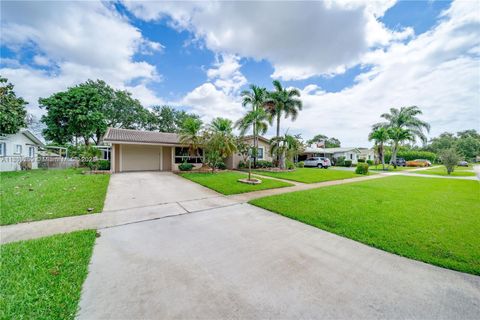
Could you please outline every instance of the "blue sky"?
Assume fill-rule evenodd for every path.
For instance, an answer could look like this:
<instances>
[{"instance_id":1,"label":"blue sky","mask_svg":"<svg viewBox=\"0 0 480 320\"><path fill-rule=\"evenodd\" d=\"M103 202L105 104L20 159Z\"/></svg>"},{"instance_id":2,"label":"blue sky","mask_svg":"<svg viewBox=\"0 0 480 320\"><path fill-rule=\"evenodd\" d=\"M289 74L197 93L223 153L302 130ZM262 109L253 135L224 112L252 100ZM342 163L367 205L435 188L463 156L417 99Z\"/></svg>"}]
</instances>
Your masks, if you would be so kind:
<instances>
[{"instance_id":1,"label":"blue sky","mask_svg":"<svg viewBox=\"0 0 480 320\"><path fill-rule=\"evenodd\" d=\"M368 146L367 136L370 128L388 108L415 104L424 110L424 116L432 125L431 136L446 131L457 131L468 127L478 129L479 109L479 14L479 2L422 1L282 2L203 3L141 2L75 2L67 3L2 1L0 72L14 83L18 92L30 102L29 111L39 116L44 112L37 107L38 99L91 78L103 79L115 87L129 90L147 107L157 104L170 104L200 114L206 122L218 115L236 120L243 112L238 94L252 83L270 88L273 79L280 79L285 85L301 89L304 109L297 121L284 120L282 132L300 133L306 138L321 133L339 138L345 146ZM264 18L274 16L274 20Z\"/></svg>"}]
</instances>

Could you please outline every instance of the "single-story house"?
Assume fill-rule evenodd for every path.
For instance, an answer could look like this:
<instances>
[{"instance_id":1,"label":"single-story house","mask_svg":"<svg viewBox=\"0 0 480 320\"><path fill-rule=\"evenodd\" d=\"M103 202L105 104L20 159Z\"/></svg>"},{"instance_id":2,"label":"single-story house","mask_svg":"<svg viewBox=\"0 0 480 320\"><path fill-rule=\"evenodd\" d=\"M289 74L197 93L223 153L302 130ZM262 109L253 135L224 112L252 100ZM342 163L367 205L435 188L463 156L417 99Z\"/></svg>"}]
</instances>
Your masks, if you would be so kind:
<instances>
[{"instance_id":1,"label":"single-story house","mask_svg":"<svg viewBox=\"0 0 480 320\"><path fill-rule=\"evenodd\" d=\"M362 148L347 147L329 148L320 148L313 144L305 148L303 153L299 157L300 161L307 159L306 158L318 156L325 157L329 159L334 162L340 157L344 157L346 161L347 160L351 160L353 164L357 163L359 159L374 160L374 153L372 149Z\"/></svg>"},{"instance_id":2,"label":"single-story house","mask_svg":"<svg viewBox=\"0 0 480 320\"><path fill-rule=\"evenodd\" d=\"M139 171L178 171L178 166L185 161L192 164L197 168L202 165L202 150L199 150L198 155L194 156L190 156L188 145L181 144L179 135L175 133L169 133L112 128L109 128L104 138L104 142L111 144L110 158L111 160L111 171L116 172ZM270 151L267 138L259 137L259 155L258 159L271 161ZM225 160L227 168L232 169L237 168L239 163L242 159L241 155L235 154ZM253 138L250 136L244 137L248 143L253 144Z\"/></svg>"},{"instance_id":3,"label":"single-story house","mask_svg":"<svg viewBox=\"0 0 480 320\"><path fill-rule=\"evenodd\" d=\"M38 169L38 147L44 147L44 143L28 129L23 129L15 134L0 135L0 171L4 172L7 171L13 171L20 170L20 163L25 160L30 161L32 165L32 169Z\"/></svg>"}]
</instances>

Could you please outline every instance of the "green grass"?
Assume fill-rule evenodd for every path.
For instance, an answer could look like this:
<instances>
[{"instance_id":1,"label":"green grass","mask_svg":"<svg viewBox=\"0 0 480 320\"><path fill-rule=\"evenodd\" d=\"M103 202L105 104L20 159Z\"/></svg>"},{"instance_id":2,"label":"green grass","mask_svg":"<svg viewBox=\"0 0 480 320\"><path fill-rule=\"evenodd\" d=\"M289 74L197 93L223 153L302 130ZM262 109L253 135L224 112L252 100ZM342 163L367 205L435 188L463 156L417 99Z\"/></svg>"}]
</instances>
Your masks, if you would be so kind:
<instances>
[{"instance_id":1,"label":"green grass","mask_svg":"<svg viewBox=\"0 0 480 320\"><path fill-rule=\"evenodd\" d=\"M428 179L417 177L394 176L385 178L349 184L289 193L252 200L252 204L317 227L399 255L444 267L474 274L480 275L480 239L479 235L480 225L480 185L478 181L441 179Z\"/></svg>"},{"instance_id":2,"label":"green grass","mask_svg":"<svg viewBox=\"0 0 480 320\"><path fill-rule=\"evenodd\" d=\"M65 170L40 170L9 172L0 172L0 193L1 207L0 224L3 225L62 217L66 216L87 214L89 208L93 208L92 213L102 211L110 175L83 175L81 169L67 169Z\"/></svg>"},{"instance_id":3,"label":"green grass","mask_svg":"<svg viewBox=\"0 0 480 320\"><path fill-rule=\"evenodd\" d=\"M88 272L88 266L97 233L93 230L88 230L38 239L7 244L1 246L0 291L0 319L74 319L83 283Z\"/></svg>"},{"instance_id":4,"label":"green grass","mask_svg":"<svg viewBox=\"0 0 480 320\"><path fill-rule=\"evenodd\" d=\"M262 183L257 185L251 185L238 182L237 179L246 178L247 174L236 172L228 172L218 172L214 174L210 173L182 173L181 176L194 182L223 194L227 195L243 193L262 190L292 186L292 184L280 181L269 179L261 178Z\"/></svg>"},{"instance_id":5,"label":"green grass","mask_svg":"<svg viewBox=\"0 0 480 320\"><path fill-rule=\"evenodd\" d=\"M443 166L441 167L418 171L413 172L413 173L435 175L448 176L447 169ZM475 172L471 171L468 171L468 168L461 167L457 167L453 170L455 171L450 174L450 176L476 176Z\"/></svg>"},{"instance_id":6,"label":"green grass","mask_svg":"<svg viewBox=\"0 0 480 320\"><path fill-rule=\"evenodd\" d=\"M397 167L395 170L394 167L389 165L385 165L386 172L387 171L402 171L416 169L418 168L414 167L405 167L397 166ZM370 170L379 171L377 170L383 171L383 166L381 164L377 165L369 166L369 170Z\"/></svg>"},{"instance_id":7,"label":"green grass","mask_svg":"<svg viewBox=\"0 0 480 320\"><path fill-rule=\"evenodd\" d=\"M352 171L340 170L329 169L307 168L298 168L294 171L286 172L277 172L259 171L255 171L255 174L277 178L305 183L312 183L328 181L335 180L339 180L351 178L360 177L364 175L359 175Z\"/></svg>"}]
</instances>

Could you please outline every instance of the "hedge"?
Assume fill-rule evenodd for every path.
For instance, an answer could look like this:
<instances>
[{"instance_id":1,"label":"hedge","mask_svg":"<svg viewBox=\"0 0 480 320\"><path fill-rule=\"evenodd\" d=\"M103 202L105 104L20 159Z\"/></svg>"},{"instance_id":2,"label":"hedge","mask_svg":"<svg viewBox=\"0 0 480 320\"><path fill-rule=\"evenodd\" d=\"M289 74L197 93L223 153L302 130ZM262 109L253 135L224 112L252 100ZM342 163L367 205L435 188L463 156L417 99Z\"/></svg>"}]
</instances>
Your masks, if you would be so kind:
<instances>
[{"instance_id":1,"label":"hedge","mask_svg":"<svg viewBox=\"0 0 480 320\"><path fill-rule=\"evenodd\" d=\"M432 162L432 163L435 162L437 157L435 153L430 152L426 151L417 151L412 150L408 151L399 151L397 154L397 159L399 158L403 158L407 161L409 161L419 159L426 159ZM386 152L385 155L385 162L389 164L391 157L391 152Z\"/></svg>"}]
</instances>

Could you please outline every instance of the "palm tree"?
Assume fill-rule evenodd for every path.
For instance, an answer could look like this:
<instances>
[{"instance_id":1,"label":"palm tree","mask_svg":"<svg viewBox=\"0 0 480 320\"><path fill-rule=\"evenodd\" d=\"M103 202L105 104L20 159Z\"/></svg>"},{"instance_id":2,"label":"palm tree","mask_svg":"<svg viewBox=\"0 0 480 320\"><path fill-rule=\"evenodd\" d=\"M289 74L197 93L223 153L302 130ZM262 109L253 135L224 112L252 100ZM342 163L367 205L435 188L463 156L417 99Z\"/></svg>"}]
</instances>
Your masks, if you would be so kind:
<instances>
[{"instance_id":1,"label":"palm tree","mask_svg":"<svg viewBox=\"0 0 480 320\"><path fill-rule=\"evenodd\" d=\"M219 141L216 143L220 156L224 159L226 158L235 152L237 148L236 145L236 139L233 133L233 124L231 120L224 118L217 118L213 119L209 127L211 132L210 136L213 141Z\"/></svg>"},{"instance_id":2,"label":"palm tree","mask_svg":"<svg viewBox=\"0 0 480 320\"><path fill-rule=\"evenodd\" d=\"M296 120L299 111L302 110L303 105L301 99L297 99L301 96L299 90L294 88L290 89L283 88L282 84L277 80L273 80L273 85L276 91L269 93L269 98L264 102L265 107L270 115L271 122L276 118L276 138L280 138L280 119L284 113L285 118L291 117L292 121Z\"/></svg>"},{"instance_id":3,"label":"palm tree","mask_svg":"<svg viewBox=\"0 0 480 320\"><path fill-rule=\"evenodd\" d=\"M218 118L214 118L209 126L210 130L221 133L232 133L233 131L233 122L230 120L225 118L217 117Z\"/></svg>"},{"instance_id":4,"label":"palm tree","mask_svg":"<svg viewBox=\"0 0 480 320\"><path fill-rule=\"evenodd\" d=\"M391 165L392 163L395 169L396 167L396 154L397 154L400 143L407 141L415 142L415 137L409 129L405 129L398 127L392 127L387 129L388 130L388 134L390 138L392 141L392 148Z\"/></svg>"},{"instance_id":5,"label":"palm tree","mask_svg":"<svg viewBox=\"0 0 480 320\"><path fill-rule=\"evenodd\" d=\"M293 160L294 156L299 153L303 147L303 145L296 135L294 136L286 134L283 136L275 137L270 140L271 153L275 155L279 158L279 165L280 169L285 169L286 165L286 158Z\"/></svg>"},{"instance_id":6,"label":"palm tree","mask_svg":"<svg viewBox=\"0 0 480 320\"><path fill-rule=\"evenodd\" d=\"M369 134L369 141L374 140L377 152L378 155L381 160L382 165L382 169L385 170L384 144L390 139L390 138L388 130L384 127L379 127L381 128L375 129Z\"/></svg>"},{"instance_id":7,"label":"palm tree","mask_svg":"<svg viewBox=\"0 0 480 320\"><path fill-rule=\"evenodd\" d=\"M189 117L183 122L179 132L179 139L182 144L189 146L189 153L192 157L194 155L198 156L198 151L202 143L203 138L202 133L202 122L200 119L194 118Z\"/></svg>"},{"instance_id":8,"label":"palm tree","mask_svg":"<svg viewBox=\"0 0 480 320\"><path fill-rule=\"evenodd\" d=\"M389 129L393 129L394 136L391 136L392 144L392 156L390 161L396 168L396 158L399 146L402 140L398 140L398 137L410 136L402 141L409 140L414 142L417 137L424 143L428 140L423 131L425 130L429 133L430 128L429 124L419 119L417 116L422 114L422 111L416 106L408 106L410 107L392 108L390 109L390 113L385 113L380 116L388 121L375 124L372 128L376 129L382 127ZM399 129L405 130L409 133L401 133Z\"/></svg>"},{"instance_id":9,"label":"palm tree","mask_svg":"<svg viewBox=\"0 0 480 320\"><path fill-rule=\"evenodd\" d=\"M262 134L266 133L268 126L267 119L268 121L268 115L262 106L264 106L267 93L266 89L254 85L250 85L250 90L246 90L241 93L242 99L242 105L245 107L250 105L252 109L241 119L236 122L236 127L240 129L241 135L244 135L251 127L253 131L253 138L254 142L253 149L254 151L252 155L254 159L254 167L256 166L258 146L258 133Z\"/></svg>"}]
</instances>

